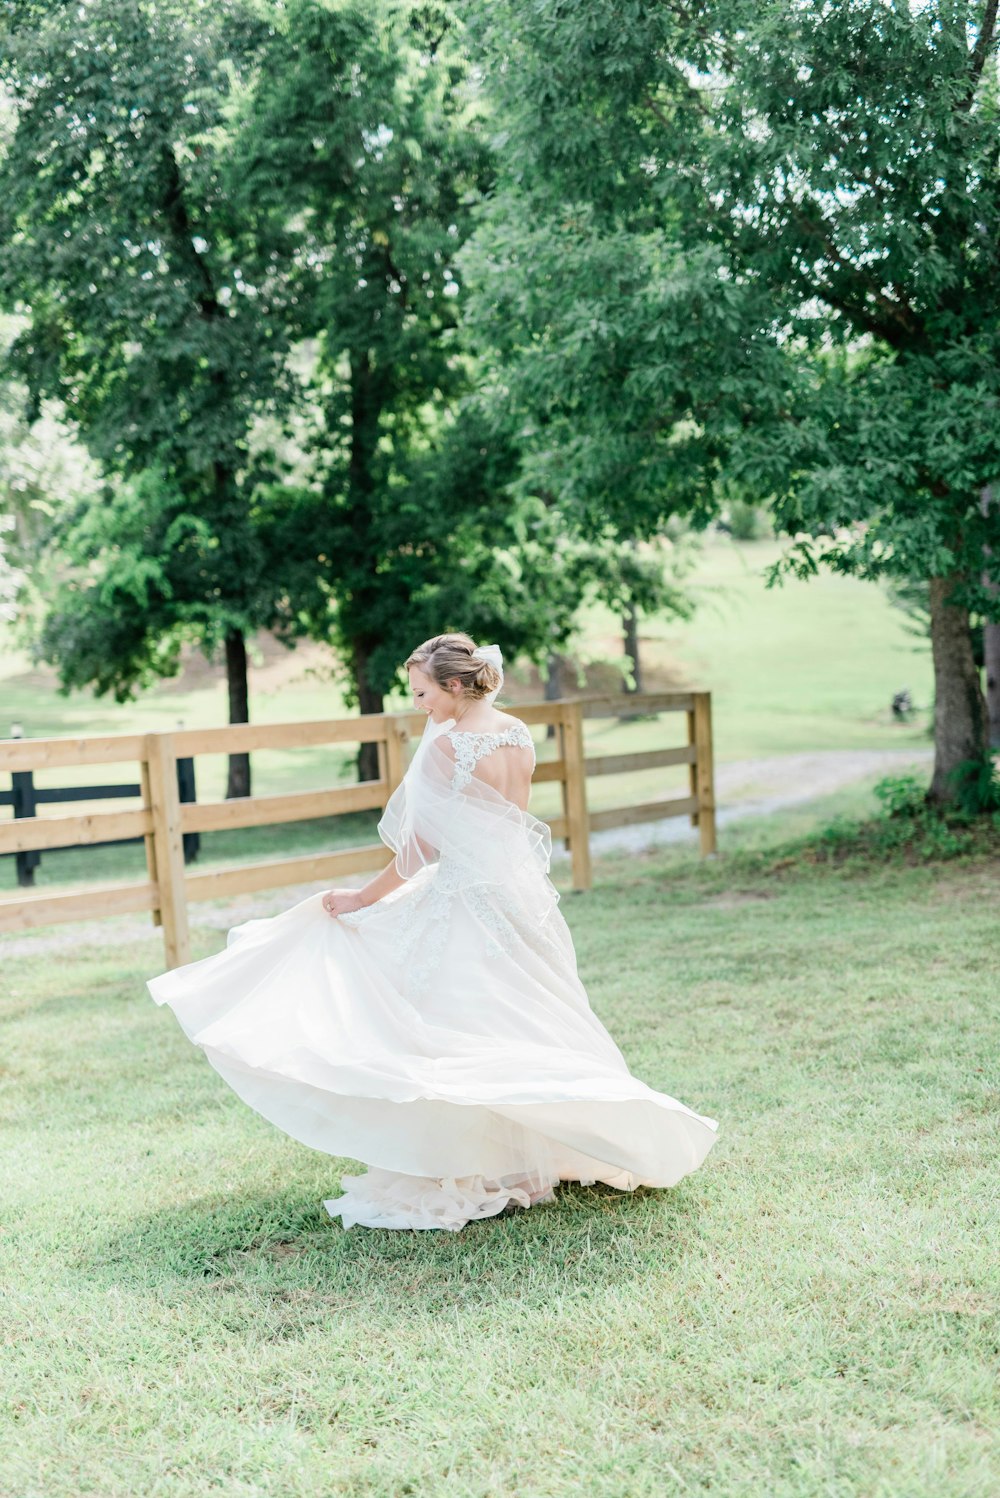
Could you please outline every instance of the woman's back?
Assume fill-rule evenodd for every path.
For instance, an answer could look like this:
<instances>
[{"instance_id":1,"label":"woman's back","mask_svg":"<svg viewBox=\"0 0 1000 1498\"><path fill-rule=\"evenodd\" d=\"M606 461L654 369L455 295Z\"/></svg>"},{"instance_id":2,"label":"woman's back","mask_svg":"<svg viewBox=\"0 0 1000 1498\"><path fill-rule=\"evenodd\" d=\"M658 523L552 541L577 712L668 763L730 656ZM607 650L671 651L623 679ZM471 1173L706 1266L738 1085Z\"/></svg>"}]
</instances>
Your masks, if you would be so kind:
<instances>
[{"instance_id":1,"label":"woman's back","mask_svg":"<svg viewBox=\"0 0 1000 1498\"><path fill-rule=\"evenodd\" d=\"M523 811L527 810L535 758L534 745L526 725L506 714L497 713L489 727L477 730L449 729L445 736L455 763L455 784L460 788L472 779L486 783L502 797Z\"/></svg>"}]
</instances>

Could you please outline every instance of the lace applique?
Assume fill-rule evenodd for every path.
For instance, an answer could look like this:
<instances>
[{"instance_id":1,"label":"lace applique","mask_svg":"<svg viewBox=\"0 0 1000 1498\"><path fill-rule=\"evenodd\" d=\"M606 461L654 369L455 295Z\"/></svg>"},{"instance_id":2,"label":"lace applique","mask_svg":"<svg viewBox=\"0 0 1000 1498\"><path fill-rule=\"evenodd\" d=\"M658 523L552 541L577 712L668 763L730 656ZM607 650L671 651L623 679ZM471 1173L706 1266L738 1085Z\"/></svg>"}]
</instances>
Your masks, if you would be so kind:
<instances>
[{"instance_id":1,"label":"lace applique","mask_svg":"<svg viewBox=\"0 0 1000 1498\"><path fill-rule=\"evenodd\" d=\"M543 888L534 887L534 904L522 893L501 887L494 888L472 885L462 891L461 896L468 910L484 929L486 956L495 959L518 948L529 950L544 961L565 960L564 944L559 940L559 921L546 917L539 923L538 917L551 899L549 917L554 916L558 896L546 878Z\"/></svg>"},{"instance_id":2,"label":"lace applique","mask_svg":"<svg viewBox=\"0 0 1000 1498\"><path fill-rule=\"evenodd\" d=\"M463 895L466 906L485 928L486 940L485 948L487 957L496 958L513 949L519 937L516 929L502 908L500 892L488 892L480 886L470 886Z\"/></svg>"},{"instance_id":3,"label":"lace applique","mask_svg":"<svg viewBox=\"0 0 1000 1498\"><path fill-rule=\"evenodd\" d=\"M404 898L401 924L394 940L394 959L403 971L405 991L411 997L419 997L427 991L435 975L449 935L453 902L462 882L461 873L445 859L438 863L422 889Z\"/></svg>"},{"instance_id":4,"label":"lace applique","mask_svg":"<svg viewBox=\"0 0 1000 1498\"><path fill-rule=\"evenodd\" d=\"M451 730L448 735L455 749L455 769L452 786L461 790L473 778L476 762L492 753L499 747L506 746L531 748L534 756L534 745L529 731L524 723L516 722L509 729L491 733L476 733Z\"/></svg>"},{"instance_id":5,"label":"lace applique","mask_svg":"<svg viewBox=\"0 0 1000 1498\"><path fill-rule=\"evenodd\" d=\"M399 899L399 922L392 934L392 959L401 971L402 989L411 1000L418 1000L429 991L436 977L450 936L456 900L460 900L481 929L485 956L492 961L519 949L531 951L545 962L573 960L572 948L559 940L560 921L548 919L539 927L525 908L524 899L508 889L468 884L466 873L446 859L440 862L421 885ZM358 925L379 909L379 903L339 917L339 924ZM533 908L535 915L544 901L543 891L537 891L541 903Z\"/></svg>"},{"instance_id":6,"label":"lace applique","mask_svg":"<svg viewBox=\"0 0 1000 1498\"><path fill-rule=\"evenodd\" d=\"M446 944L450 925L451 898L448 892L438 889L434 880L429 890L414 901L396 945L396 958L404 972L404 990L412 997L418 997L427 992L435 975Z\"/></svg>"}]
</instances>

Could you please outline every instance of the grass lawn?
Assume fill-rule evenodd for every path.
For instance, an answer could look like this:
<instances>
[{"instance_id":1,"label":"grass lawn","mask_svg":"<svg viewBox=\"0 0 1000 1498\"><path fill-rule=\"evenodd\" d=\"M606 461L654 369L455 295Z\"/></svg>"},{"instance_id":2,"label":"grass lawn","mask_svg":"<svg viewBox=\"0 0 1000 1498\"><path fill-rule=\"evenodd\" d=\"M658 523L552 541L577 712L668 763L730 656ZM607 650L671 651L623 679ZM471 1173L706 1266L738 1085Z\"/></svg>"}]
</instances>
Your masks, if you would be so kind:
<instances>
[{"instance_id":1,"label":"grass lawn","mask_svg":"<svg viewBox=\"0 0 1000 1498\"><path fill-rule=\"evenodd\" d=\"M319 1206L336 1188L341 1165L287 1140L242 1106L142 989L161 961L157 932L104 948L98 931L66 953L6 959L3 968L3 1333L0 1491L12 1498L194 1498L199 1495L509 1498L665 1498L700 1492L727 1498L985 1498L1000 1491L997 1262L1000 1011L996 973L995 860L867 872L804 864L772 850L756 828L743 851L704 865L685 849L599 862L594 893L564 900L591 997L639 1076L720 1119L720 1140L703 1169L671 1192L633 1195L568 1186L555 1204L444 1236L339 1229ZM197 950L218 946L219 931L198 926Z\"/></svg>"},{"instance_id":2,"label":"grass lawn","mask_svg":"<svg viewBox=\"0 0 1000 1498\"><path fill-rule=\"evenodd\" d=\"M712 691L716 755L724 760L811 750L926 746L933 687L929 644L910 633L907 621L879 586L825 573L807 582L791 580L772 590L765 587L765 571L783 550L778 542L735 543L725 538L708 536L691 584L699 606L691 622L655 618L643 622L641 634L651 687L689 683ZM615 617L597 608L588 615L583 642L592 648L602 642L609 653L621 649ZM908 687L919 711L907 726L891 717L892 696Z\"/></svg>"}]
</instances>

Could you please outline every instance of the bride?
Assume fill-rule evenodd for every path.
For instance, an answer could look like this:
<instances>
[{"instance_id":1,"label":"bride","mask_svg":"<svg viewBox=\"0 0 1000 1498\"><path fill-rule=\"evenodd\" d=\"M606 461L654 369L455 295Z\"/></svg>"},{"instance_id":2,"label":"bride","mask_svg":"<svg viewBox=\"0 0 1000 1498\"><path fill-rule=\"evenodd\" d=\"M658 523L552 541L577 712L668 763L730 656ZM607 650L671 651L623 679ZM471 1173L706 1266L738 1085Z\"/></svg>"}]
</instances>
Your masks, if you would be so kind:
<instances>
[{"instance_id":1,"label":"bride","mask_svg":"<svg viewBox=\"0 0 1000 1498\"><path fill-rule=\"evenodd\" d=\"M310 897L274 919L251 921L230 931L227 950L151 981L153 999L170 1006L187 1034L242 1099L288 1134L320 1151L366 1161L366 1173L342 1178L343 1195L324 1204L346 1226L459 1230L469 1221L550 1200L559 1180L606 1183L623 1190L671 1186L699 1166L714 1142L716 1123L634 1079L614 1042L592 1011L577 973L573 945L549 877L549 829L526 810L535 754L527 726L493 707L503 679L501 651L454 632L425 641L406 661L415 704L429 719L406 776L388 803L378 831L396 858L362 889L336 889Z\"/></svg>"}]
</instances>

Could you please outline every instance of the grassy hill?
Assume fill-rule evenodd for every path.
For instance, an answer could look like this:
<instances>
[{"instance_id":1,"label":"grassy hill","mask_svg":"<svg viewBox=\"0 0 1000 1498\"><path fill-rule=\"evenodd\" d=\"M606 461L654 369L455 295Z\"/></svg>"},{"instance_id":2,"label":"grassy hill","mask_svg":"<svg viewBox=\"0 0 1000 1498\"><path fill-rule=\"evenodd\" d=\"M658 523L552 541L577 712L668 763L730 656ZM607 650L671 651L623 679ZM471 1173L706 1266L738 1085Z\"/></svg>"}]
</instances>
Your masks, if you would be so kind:
<instances>
[{"instance_id":1,"label":"grassy hill","mask_svg":"<svg viewBox=\"0 0 1000 1498\"><path fill-rule=\"evenodd\" d=\"M908 633L905 620L876 586L830 575L767 590L763 573L780 549L775 542L737 543L715 537L707 541L692 582L699 604L691 623L656 617L643 622L641 636L648 687L655 689L693 684L713 691L718 756L729 759L821 748L886 747L926 743L926 713L931 697L929 646ZM33 668L0 629L0 732L20 720L27 735L124 732L212 725L226 720L223 670L194 656L179 679L159 685L133 703L120 705L79 692L60 696L52 671ZM292 652L266 638L258 642L257 660L251 669L252 714L257 722L334 715L343 711L343 696L330 651L307 644ZM622 653L617 621L607 609L593 608L586 617L580 639L590 687L613 687L618 675L610 662ZM892 721L891 695L906 686L925 713L906 728ZM508 696L515 701L538 695L537 673L514 667Z\"/></svg>"}]
</instances>

